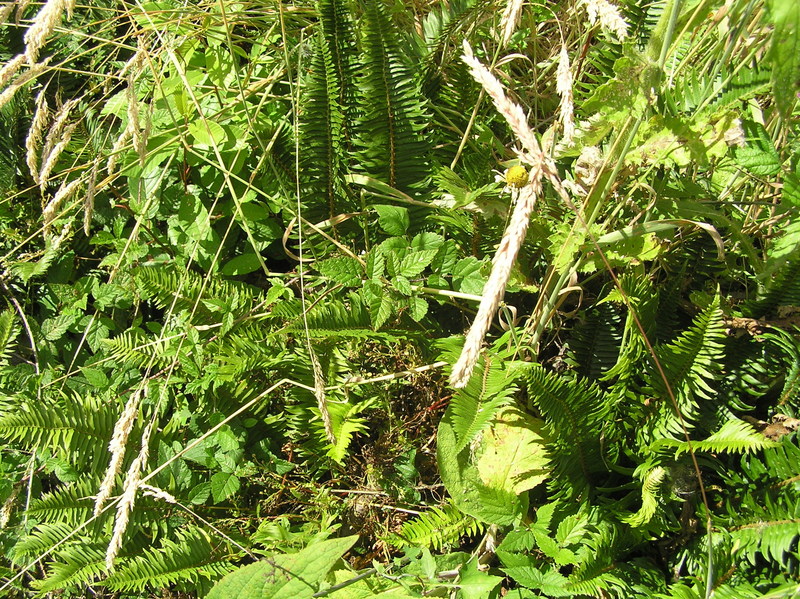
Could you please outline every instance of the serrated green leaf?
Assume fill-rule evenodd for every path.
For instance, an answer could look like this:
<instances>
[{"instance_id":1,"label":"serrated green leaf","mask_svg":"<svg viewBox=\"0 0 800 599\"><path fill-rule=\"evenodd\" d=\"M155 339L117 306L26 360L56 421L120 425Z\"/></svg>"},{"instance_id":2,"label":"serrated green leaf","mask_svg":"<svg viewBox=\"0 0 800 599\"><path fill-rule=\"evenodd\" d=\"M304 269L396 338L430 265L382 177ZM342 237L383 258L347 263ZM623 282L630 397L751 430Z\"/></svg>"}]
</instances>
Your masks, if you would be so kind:
<instances>
[{"instance_id":1,"label":"serrated green leaf","mask_svg":"<svg viewBox=\"0 0 800 599\"><path fill-rule=\"evenodd\" d=\"M196 147L207 148L220 145L224 143L227 137L224 128L216 122L206 119L201 119L190 123L188 128L189 132L194 138Z\"/></svg>"},{"instance_id":2,"label":"serrated green leaf","mask_svg":"<svg viewBox=\"0 0 800 599\"><path fill-rule=\"evenodd\" d=\"M384 275L385 269L385 257L383 253L379 251L371 251L367 257L367 277L370 279L377 279Z\"/></svg>"},{"instance_id":3,"label":"serrated green leaf","mask_svg":"<svg viewBox=\"0 0 800 599\"><path fill-rule=\"evenodd\" d=\"M746 147L734 148L734 156L737 164L752 173L759 176L774 175L780 171L780 158L764 126L756 122L743 119L742 124L746 137Z\"/></svg>"},{"instance_id":4,"label":"serrated green leaf","mask_svg":"<svg viewBox=\"0 0 800 599\"><path fill-rule=\"evenodd\" d=\"M420 297L416 296L410 299L409 308L410 306L410 314L413 320L420 322L424 318L428 311L429 306L426 300Z\"/></svg>"},{"instance_id":5,"label":"serrated green leaf","mask_svg":"<svg viewBox=\"0 0 800 599\"><path fill-rule=\"evenodd\" d=\"M215 503L220 503L237 492L241 485L238 477L230 473L224 472L216 472L211 478L211 492Z\"/></svg>"},{"instance_id":6,"label":"serrated green leaf","mask_svg":"<svg viewBox=\"0 0 800 599\"><path fill-rule=\"evenodd\" d=\"M410 221L408 209L401 207L389 205L376 205L374 208L379 216L378 222L380 227L388 234L396 236L400 236L405 234L410 224Z\"/></svg>"},{"instance_id":7,"label":"serrated green leaf","mask_svg":"<svg viewBox=\"0 0 800 599\"><path fill-rule=\"evenodd\" d=\"M406 255L401 261L399 268L399 272L404 276L411 278L420 274L431 263L438 252L436 249L431 249L427 250L420 250Z\"/></svg>"},{"instance_id":8,"label":"serrated green leaf","mask_svg":"<svg viewBox=\"0 0 800 599\"><path fill-rule=\"evenodd\" d=\"M369 305L370 305L370 318L374 330L377 330L384 325L391 315L392 311L392 301L390 297L384 294L383 294L373 298Z\"/></svg>"},{"instance_id":9,"label":"serrated green leaf","mask_svg":"<svg viewBox=\"0 0 800 599\"><path fill-rule=\"evenodd\" d=\"M444 239L440 234L429 232L425 232L415 235L410 244L411 249L416 251L427 250L438 250L444 243Z\"/></svg>"},{"instance_id":10,"label":"serrated green leaf","mask_svg":"<svg viewBox=\"0 0 800 599\"><path fill-rule=\"evenodd\" d=\"M317 268L322 275L327 277L336 282L349 287L356 287L360 285L362 280L363 270L360 263L354 258L347 256L339 256L322 261L317 264Z\"/></svg>"},{"instance_id":11,"label":"serrated green leaf","mask_svg":"<svg viewBox=\"0 0 800 599\"><path fill-rule=\"evenodd\" d=\"M393 286L402 294L409 297L412 293L411 285L407 278L401 275L397 275L392 281Z\"/></svg>"},{"instance_id":12,"label":"serrated green leaf","mask_svg":"<svg viewBox=\"0 0 800 599\"><path fill-rule=\"evenodd\" d=\"M276 555L259 562L245 566L227 575L212 588L206 599L311 599L330 570L341 557L358 540L357 535L336 539L332 539L313 544L297 553Z\"/></svg>"},{"instance_id":13,"label":"serrated green leaf","mask_svg":"<svg viewBox=\"0 0 800 599\"><path fill-rule=\"evenodd\" d=\"M200 505L205 503L211 494L211 482L204 482L195 486L189 491L188 496L190 502L196 505Z\"/></svg>"}]
</instances>

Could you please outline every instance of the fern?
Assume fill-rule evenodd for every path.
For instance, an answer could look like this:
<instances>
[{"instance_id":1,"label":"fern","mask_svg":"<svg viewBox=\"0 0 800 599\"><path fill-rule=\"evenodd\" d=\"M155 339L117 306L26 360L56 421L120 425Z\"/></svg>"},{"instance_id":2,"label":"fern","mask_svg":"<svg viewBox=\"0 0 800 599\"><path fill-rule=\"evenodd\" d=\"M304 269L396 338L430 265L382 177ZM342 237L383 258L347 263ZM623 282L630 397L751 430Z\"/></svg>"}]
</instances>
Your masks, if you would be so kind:
<instances>
[{"instance_id":1,"label":"fern","mask_svg":"<svg viewBox=\"0 0 800 599\"><path fill-rule=\"evenodd\" d=\"M800 496L797 489L797 461L800 457L800 449L795 435L784 437L779 445L765 450L762 458L754 455L742 457L739 470L728 469L724 474L725 485L734 492L724 498L724 509L726 513L715 518L715 524L725 529L750 563L755 565L759 555L765 559L781 565L798 558L791 555L796 552L800 529Z\"/></svg>"},{"instance_id":2,"label":"fern","mask_svg":"<svg viewBox=\"0 0 800 599\"><path fill-rule=\"evenodd\" d=\"M88 544L92 542L86 535L74 535L75 527L65 522L56 524L39 524L13 546L11 561L17 564L24 564L51 550L55 546L61 543L69 536L71 543Z\"/></svg>"},{"instance_id":3,"label":"fern","mask_svg":"<svg viewBox=\"0 0 800 599\"><path fill-rule=\"evenodd\" d=\"M569 360L578 375L591 381L597 380L611 368L617 361L622 340L621 316L613 304L605 303L585 315L583 323L576 329L569 342Z\"/></svg>"},{"instance_id":4,"label":"fern","mask_svg":"<svg viewBox=\"0 0 800 599\"><path fill-rule=\"evenodd\" d=\"M800 259L794 258L787 260L768 283L759 298L747 302L743 307L742 313L746 316L752 318L761 318L775 311L777 307L787 305L800 305Z\"/></svg>"},{"instance_id":5,"label":"fern","mask_svg":"<svg viewBox=\"0 0 800 599\"><path fill-rule=\"evenodd\" d=\"M367 409L373 406L374 402L370 400L363 401L353 405L337 401L330 396L326 399L332 423L332 429L335 443L331 445L327 452L328 457L340 465L344 463L348 449L355 434L366 432L367 428L365 418L357 416ZM318 427L318 434L321 439L325 438L324 427ZM318 424L322 425L321 417ZM318 413L318 409L313 410Z\"/></svg>"},{"instance_id":6,"label":"fern","mask_svg":"<svg viewBox=\"0 0 800 599\"><path fill-rule=\"evenodd\" d=\"M105 556L106 552L106 543L77 543L59 551L56 559L48 564L46 579L34 582L36 586L42 593L73 588L81 588L90 583L100 580L106 572Z\"/></svg>"},{"instance_id":7,"label":"fern","mask_svg":"<svg viewBox=\"0 0 800 599\"><path fill-rule=\"evenodd\" d=\"M404 192L420 186L427 176L428 143L422 133L424 127L422 97L413 72L403 61L402 43L397 29L390 20L381 1L365 2L361 45L363 54L363 75L358 84L362 94L364 114L359 124L360 161L367 174Z\"/></svg>"},{"instance_id":8,"label":"fern","mask_svg":"<svg viewBox=\"0 0 800 599\"><path fill-rule=\"evenodd\" d=\"M752 426L745 421L733 419L724 424L722 428L704 440L691 442L666 439L654 442L654 447L674 447L676 451L676 457L691 450L698 452L729 453L745 453L754 452L769 448L775 447L775 443L754 430Z\"/></svg>"},{"instance_id":9,"label":"fern","mask_svg":"<svg viewBox=\"0 0 800 599\"><path fill-rule=\"evenodd\" d=\"M96 492L100 481L94 477L90 477L73 484L67 485L33 500L26 511L27 515L41 521L52 523L65 523L76 526L88 520L92 513L94 505L92 497Z\"/></svg>"},{"instance_id":10,"label":"fern","mask_svg":"<svg viewBox=\"0 0 800 599\"><path fill-rule=\"evenodd\" d=\"M655 352L663 371L666 382L657 368L652 365L648 373L648 378L658 400L657 412L645 428L656 438L666 435L680 435L683 430L683 423L692 424L699 416L698 400L710 400L716 394L711 384L724 358L724 331L718 297L695 320L692 326L673 343L656 347ZM675 414L666 385L672 390L684 422Z\"/></svg>"},{"instance_id":11,"label":"fern","mask_svg":"<svg viewBox=\"0 0 800 599\"><path fill-rule=\"evenodd\" d=\"M433 507L414 519L405 523L399 532L388 537L387 541L396 547L419 546L439 550L449 546L457 545L460 538L466 535L474 537L483 531L484 525L474 518L464 514L451 503L442 507Z\"/></svg>"},{"instance_id":12,"label":"fern","mask_svg":"<svg viewBox=\"0 0 800 599\"><path fill-rule=\"evenodd\" d=\"M495 416L502 407L510 402L518 390L512 383L513 377L500 360L494 360L487 357L475 370L467 386L454 394L447 414L450 419L456 439L455 451L459 452L468 445L483 431L492 424Z\"/></svg>"},{"instance_id":13,"label":"fern","mask_svg":"<svg viewBox=\"0 0 800 599\"><path fill-rule=\"evenodd\" d=\"M13 350L13 343L21 329L16 322L15 314L10 308L0 313L0 367L7 364Z\"/></svg>"},{"instance_id":14,"label":"fern","mask_svg":"<svg viewBox=\"0 0 800 599\"><path fill-rule=\"evenodd\" d=\"M43 402L32 402L24 404L20 410L3 415L0 419L0 437L17 442L23 447L30 449L41 447L50 448L65 458L79 465L91 464L95 469L104 467L94 459L96 455L103 455L113 430L117 414L111 405L102 403L100 399L91 397L82 398L67 396L50 405Z\"/></svg>"},{"instance_id":15,"label":"fern","mask_svg":"<svg viewBox=\"0 0 800 599\"><path fill-rule=\"evenodd\" d=\"M180 532L175 541L163 539L161 547L145 549L140 556L122 560L122 564L102 582L102 585L116 591L141 591L149 587L161 588L177 584L180 589L182 583L191 582L200 589L210 588L209 582L215 581L233 569L229 554L213 547L207 535L201 529L193 528Z\"/></svg>"},{"instance_id":16,"label":"fern","mask_svg":"<svg viewBox=\"0 0 800 599\"><path fill-rule=\"evenodd\" d=\"M303 172L309 192L322 197L312 197L312 205L329 207L327 218L332 218L337 212L337 198L342 197L346 135L344 78L350 78L349 63L352 59L347 50L348 43L343 39L351 29L347 20L348 15L340 0L325 0L318 2L322 28L316 36L315 53L304 86L301 120Z\"/></svg>"},{"instance_id":17,"label":"fern","mask_svg":"<svg viewBox=\"0 0 800 599\"><path fill-rule=\"evenodd\" d=\"M660 488L667 473L663 467L656 466L647 470L641 475L642 483L641 495L642 501L642 506L636 513L624 518L624 522L633 527L640 527L648 523L656 513L659 506L659 501L661 498Z\"/></svg>"},{"instance_id":18,"label":"fern","mask_svg":"<svg viewBox=\"0 0 800 599\"><path fill-rule=\"evenodd\" d=\"M593 473L605 470L601 448L601 437L610 406L609 399L597 386L580 381L573 381L546 371L535 365L530 372L527 386L530 404L540 411L547 424L547 434L554 442L552 461L559 486L571 493L580 494L590 482Z\"/></svg>"},{"instance_id":19,"label":"fern","mask_svg":"<svg viewBox=\"0 0 800 599\"><path fill-rule=\"evenodd\" d=\"M176 345L172 344L170 340L154 337L148 337L142 330L134 329L122 333L112 339L103 339L103 345L107 351L109 356L119 363L135 368L164 367L170 364L175 356Z\"/></svg>"},{"instance_id":20,"label":"fern","mask_svg":"<svg viewBox=\"0 0 800 599\"><path fill-rule=\"evenodd\" d=\"M193 322L197 324L221 323L223 314L232 319L241 318L248 315L256 305L263 305L266 299L254 287L235 281L228 281L213 277L206 277L191 271L178 272L172 268L156 267L140 267L134 271L134 279L142 290L145 297L151 300L162 309L173 307L174 312L185 311L193 314Z\"/></svg>"}]
</instances>

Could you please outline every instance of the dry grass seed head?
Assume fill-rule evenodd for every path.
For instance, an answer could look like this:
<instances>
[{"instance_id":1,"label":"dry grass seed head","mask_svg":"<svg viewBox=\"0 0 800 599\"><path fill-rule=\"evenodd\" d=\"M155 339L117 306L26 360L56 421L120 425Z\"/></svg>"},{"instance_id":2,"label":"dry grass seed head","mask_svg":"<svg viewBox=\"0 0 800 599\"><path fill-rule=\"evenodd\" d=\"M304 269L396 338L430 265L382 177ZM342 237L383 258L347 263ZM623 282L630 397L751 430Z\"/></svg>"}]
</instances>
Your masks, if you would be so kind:
<instances>
[{"instance_id":1,"label":"dry grass seed head","mask_svg":"<svg viewBox=\"0 0 800 599\"><path fill-rule=\"evenodd\" d=\"M5 24L14 8L15 2L4 2L0 8L0 25Z\"/></svg>"},{"instance_id":2,"label":"dry grass seed head","mask_svg":"<svg viewBox=\"0 0 800 599\"><path fill-rule=\"evenodd\" d=\"M483 88L491 98L497 110L506 120L526 152L531 156L541 155L541 150L535 135L528 125L526 116L522 108L508 98L502 85L494 75L482 64L475 58L471 47L466 40L462 43L464 52L461 59L469 66L471 75Z\"/></svg>"},{"instance_id":3,"label":"dry grass seed head","mask_svg":"<svg viewBox=\"0 0 800 599\"><path fill-rule=\"evenodd\" d=\"M33 65L36 61L40 51L53 31L59 24L66 5L65 0L47 0L34 19L32 24L25 33L24 40L26 47L25 51L29 64Z\"/></svg>"},{"instance_id":4,"label":"dry grass seed head","mask_svg":"<svg viewBox=\"0 0 800 599\"><path fill-rule=\"evenodd\" d=\"M479 356L483 341L501 301L514 263L526 234L530 217L541 188L542 179L545 175L562 198L568 200L554 164L543 153L535 135L528 125L523 109L508 98L502 85L492 73L474 57L471 47L465 39L463 45L464 53L462 58L470 69L470 73L492 99L497 110L503 116L522 145L522 149L517 151L520 160L532 167L529 175L528 184L521 188L514 211L493 259L492 270L483 291L477 314L467 334L462 352L451 373L450 384L457 389L466 386Z\"/></svg>"},{"instance_id":5,"label":"dry grass seed head","mask_svg":"<svg viewBox=\"0 0 800 599\"><path fill-rule=\"evenodd\" d=\"M107 549L105 561L107 570L113 570L114 561L120 550L128 524L131 511L135 502L136 493L139 487L142 473L149 457L149 441L154 422L151 422L144 431L141 442L141 449L139 454L132 463L127 474L123 489L123 493L118 504L112 536Z\"/></svg>"},{"instance_id":6,"label":"dry grass seed head","mask_svg":"<svg viewBox=\"0 0 800 599\"><path fill-rule=\"evenodd\" d=\"M98 515L104 506L105 501L110 497L116 477L120 472L126 449L128 437L134 425L141 395L141 390L137 390L129 398L120 417L116 422L109 446L111 456L108 467L95 499L94 516Z\"/></svg>"},{"instance_id":7,"label":"dry grass seed head","mask_svg":"<svg viewBox=\"0 0 800 599\"><path fill-rule=\"evenodd\" d=\"M36 107L33 119L27 135L25 144L26 148L26 162L35 183L39 185L38 157L37 152L41 142L42 135L47 124L49 116L49 108L46 100L45 91L41 90L36 99Z\"/></svg>"},{"instance_id":8,"label":"dry grass seed head","mask_svg":"<svg viewBox=\"0 0 800 599\"><path fill-rule=\"evenodd\" d=\"M67 146L71 138L73 132L78 124L73 124L66 127L63 132L60 140L47 155L39 173L39 183L40 189L44 192L51 173L57 162L61 154Z\"/></svg>"},{"instance_id":9,"label":"dry grass seed head","mask_svg":"<svg viewBox=\"0 0 800 599\"><path fill-rule=\"evenodd\" d=\"M500 45L506 46L518 25L523 5L523 0L507 0L506 5L501 18L502 40Z\"/></svg>"},{"instance_id":10,"label":"dry grass seed head","mask_svg":"<svg viewBox=\"0 0 800 599\"><path fill-rule=\"evenodd\" d=\"M85 235L89 238L94 206L94 201L96 190L96 186L100 168L101 161L98 155L94 161L89 177L86 194L84 201L84 213L83 226Z\"/></svg>"},{"instance_id":11,"label":"dry grass seed head","mask_svg":"<svg viewBox=\"0 0 800 599\"><path fill-rule=\"evenodd\" d=\"M513 213L493 259L492 270L482 294L482 300L475 318L467 334L462 352L453 368L450 378L451 385L456 388L462 388L467 384L480 354L483 341L505 292L512 268L527 231L529 220L541 187L541 168L533 177L530 183L519 190L519 196Z\"/></svg>"},{"instance_id":12,"label":"dry grass seed head","mask_svg":"<svg viewBox=\"0 0 800 599\"><path fill-rule=\"evenodd\" d=\"M41 73L46 67L50 60L49 58L41 63L37 63L31 66L28 71L25 72L18 76L0 95L0 109L11 100L15 96L17 91L22 87Z\"/></svg>"},{"instance_id":13,"label":"dry grass seed head","mask_svg":"<svg viewBox=\"0 0 800 599\"><path fill-rule=\"evenodd\" d=\"M73 195L79 186L83 183L82 179L76 179L69 183L62 183L54 196L46 206L43 211L44 230L46 236L50 225L53 221L66 200Z\"/></svg>"},{"instance_id":14,"label":"dry grass seed head","mask_svg":"<svg viewBox=\"0 0 800 599\"><path fill-rule=\"evenodd\" d=\"M598 21L603 30L612 33L620 40L627 37L628 24L621 15L617 7L606 0L581 0L586 10L590 23L594 26Z\"/></svg>"},{"instance_id":15,"label":"dry grass seed head","mask_svg":"<svg viewBox=\"0 0 800 599\"><path fill-rule=\"evenodd\" d=\"M575 134L574 112L573 99L573 80L566 45L562 43L558 64L556 82L557 93L561 96L560 107L560 118L563 129L563 143L569 145L572 141Z\"/></svg>"},{"instance_id":16,"label":"dry grass seed head","mask_svg":"<svg viewBox=\"0 0 800 599\"><path fill-rule=\"evenodd\" d=\"M25 62L26 58L24 54L19 54L6 63L0 70L0 87L5 86L19 70Z\"/></svg>"}]
</instances>

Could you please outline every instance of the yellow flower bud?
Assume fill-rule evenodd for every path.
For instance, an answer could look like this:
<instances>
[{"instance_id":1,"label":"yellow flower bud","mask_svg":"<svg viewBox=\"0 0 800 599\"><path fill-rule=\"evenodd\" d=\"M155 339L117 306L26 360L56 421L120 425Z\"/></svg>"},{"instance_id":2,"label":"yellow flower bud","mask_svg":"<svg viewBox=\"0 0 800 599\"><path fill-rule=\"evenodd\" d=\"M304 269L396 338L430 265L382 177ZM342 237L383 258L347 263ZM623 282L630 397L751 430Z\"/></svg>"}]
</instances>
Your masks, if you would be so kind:
<instances>
[{"instance_id":1,"label":"yellow flower bud","mask_svg":"<svg viewBox=\"0 0 800 599\"><path fill-rule=\"evenodd\" d=\"M505 179L508 186L516 188L520 188L528 183L528 171L522 165L515 165L508 169L505 175Z\"/></svg>"}]
</instances>

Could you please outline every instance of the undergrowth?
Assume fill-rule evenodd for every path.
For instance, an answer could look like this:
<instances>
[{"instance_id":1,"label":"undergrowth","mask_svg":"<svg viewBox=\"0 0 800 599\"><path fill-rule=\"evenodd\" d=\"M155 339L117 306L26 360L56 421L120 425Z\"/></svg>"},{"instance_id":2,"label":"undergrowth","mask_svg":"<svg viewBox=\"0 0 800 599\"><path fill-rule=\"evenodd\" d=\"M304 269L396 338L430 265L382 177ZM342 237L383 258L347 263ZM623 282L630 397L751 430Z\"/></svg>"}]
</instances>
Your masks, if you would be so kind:
<instances>
[{"instance_id":1,"label":"undergrowth","mask_svg":"<svg viewBox=\"0 0 800 599\"><path fill-rule=\"evenodd\" d=\"M800 68L800 4L778 0L577 0L549 4L493 1L111 2L0 3L0 438L0 595L11 597L425 597L792 597L800 594L800 443L796 432L800 419L800 146L797 141Z\"/></svg>"}]
</instances>

